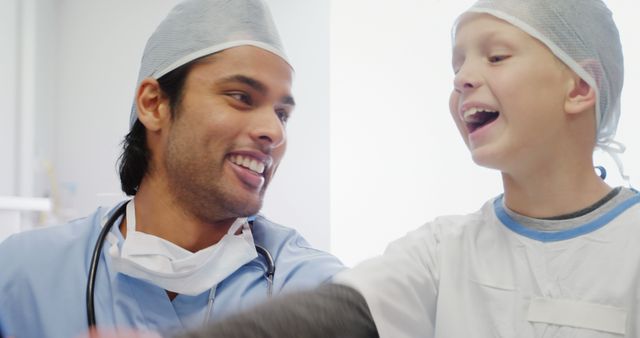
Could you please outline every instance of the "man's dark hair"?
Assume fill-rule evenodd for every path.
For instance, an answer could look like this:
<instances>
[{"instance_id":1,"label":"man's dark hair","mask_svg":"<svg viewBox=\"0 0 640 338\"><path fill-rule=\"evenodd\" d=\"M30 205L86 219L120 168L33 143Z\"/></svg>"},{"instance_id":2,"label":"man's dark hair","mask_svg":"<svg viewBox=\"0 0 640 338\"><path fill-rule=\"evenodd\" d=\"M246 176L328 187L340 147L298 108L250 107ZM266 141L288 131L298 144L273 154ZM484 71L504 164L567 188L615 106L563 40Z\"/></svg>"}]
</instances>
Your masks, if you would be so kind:
<instances>
[{"instance_id":1,"label":"man's dark hair","mask_svg":"<svg viewBox=\"0 0 640 338\"><path fill-rule=\"evenodd\" d=\"M133 126L122 142L123 151L118 160L118 166L121 183L121 187L124 193L131 196L136 194L143 178L149 170L149 163L151 156L146 140L146 130L143 124L137 119ZM169 72L158 79L159 87L169 100L171 111L171 118L175 120L179 105L182 99L183 89L187 76L192 66L197 60L194 60Z\"/></svg>"}]
</instances>

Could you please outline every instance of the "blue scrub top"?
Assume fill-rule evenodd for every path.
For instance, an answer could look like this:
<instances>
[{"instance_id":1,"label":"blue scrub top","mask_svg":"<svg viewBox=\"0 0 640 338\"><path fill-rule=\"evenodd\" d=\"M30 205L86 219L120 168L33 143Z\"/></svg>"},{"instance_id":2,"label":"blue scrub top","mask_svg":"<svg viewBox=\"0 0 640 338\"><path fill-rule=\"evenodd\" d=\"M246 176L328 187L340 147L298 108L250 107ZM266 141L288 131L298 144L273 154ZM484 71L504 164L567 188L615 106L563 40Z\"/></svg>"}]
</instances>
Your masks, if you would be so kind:
<instances>
[{"instance_id":1,"label":"blue scrub top","mask_svg":"<svg viewBox=\"0 0 640 338\"><path fill-rule=\"evenodd\" d=\"M92 252L102 225L114 209L100 208L91 215L62 226L55 226L19 233L0 243L0 334L5 337L74 337L87 331L87 318L85 297L87 278ZM167 334L202 325L205 320L209 290L197 296L179 295L171 302L163 289L147 282L114 272L107 251L110 245L107 241L104 246L98 269L95 290L95 309L98 326L104 328L122 327L156 331ZM312 248L295 230L278 225L259 215L252 224L254 242L266 248L272 255L276 266L273 287L274 295L315 287L343 269L342 263L332 255ZM260 254L256 259L244 265L217 286L210 321L212 322L255 305L268 299L267 291L268 285L264 275L267 265ZM112 232L119 231L115 225Z\"/></svg>"}]
</instances>

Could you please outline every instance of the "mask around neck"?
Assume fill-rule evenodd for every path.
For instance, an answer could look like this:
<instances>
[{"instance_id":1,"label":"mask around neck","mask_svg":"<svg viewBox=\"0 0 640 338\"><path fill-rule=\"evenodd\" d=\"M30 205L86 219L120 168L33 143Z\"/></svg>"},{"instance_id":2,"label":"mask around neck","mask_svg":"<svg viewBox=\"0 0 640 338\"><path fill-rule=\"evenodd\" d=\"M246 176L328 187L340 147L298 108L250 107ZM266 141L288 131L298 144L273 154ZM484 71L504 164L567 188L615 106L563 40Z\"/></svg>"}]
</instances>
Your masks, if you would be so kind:
<instances>
[{"instance_id":1,"label":"mask around neck","mask_svg":"<svg viewBox=\"0 0 640 338\"><path fill-rule=\"evenodd\" d=\"M135 209L134 200L131 200L126 207L127 235L120 248L113 235L108 237L111 245L108 251L114 271L136 278L144 280L175 293L194 296L214 287L244 265L257 257L256 251L251 231L246 218L239 218L232 224L227 233L219 242L209 247L193 253L171 242L159 237L136 231ZM242 227L242 234L234 234Z\"/></svg>"}]
</instances>

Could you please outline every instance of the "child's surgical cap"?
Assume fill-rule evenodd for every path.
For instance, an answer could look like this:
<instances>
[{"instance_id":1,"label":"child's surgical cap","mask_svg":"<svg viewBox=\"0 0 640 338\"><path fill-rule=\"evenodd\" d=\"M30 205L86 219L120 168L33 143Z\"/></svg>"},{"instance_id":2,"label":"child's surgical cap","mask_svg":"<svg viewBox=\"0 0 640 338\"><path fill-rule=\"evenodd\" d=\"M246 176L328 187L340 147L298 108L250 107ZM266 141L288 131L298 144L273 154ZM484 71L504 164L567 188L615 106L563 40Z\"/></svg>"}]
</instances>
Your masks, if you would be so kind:
<instances>
[{"instance_id":1,"label":"child's surgical cap","mask_svg":"<svg viewBox=\"0 0 640 338\"><path fill-rule=\"evenodd\" d=\"M147 42L142 59L136 89L144 78L151 77L157 79L173 70L194 60L230 48L245 45L249 45L261 48L277 55L288 62L277 31L267 5L261 0L185 0L176 6L159 25ZM137 120L137 110L134 98L130 119L130 129Z\"/></svg>"},{"instance_id":2,"label":"child's surgical cap","mask_svg":"<svg viewBox=\"0 0 640 338\"><path fill-rule=\"evenodd\" d=\"M601 0L478 0L467 12L490 14L511 24L526 32L546 45L556 57L560 59L595 90L597 95L596 112L597 134L597 146L608 152L620 152L624 149L612 149L612 145L621 145L614 140L620 113L620 100L623 83L623 54L618 31L612 17L612 13Z\"/></svg>"}]
</instances>

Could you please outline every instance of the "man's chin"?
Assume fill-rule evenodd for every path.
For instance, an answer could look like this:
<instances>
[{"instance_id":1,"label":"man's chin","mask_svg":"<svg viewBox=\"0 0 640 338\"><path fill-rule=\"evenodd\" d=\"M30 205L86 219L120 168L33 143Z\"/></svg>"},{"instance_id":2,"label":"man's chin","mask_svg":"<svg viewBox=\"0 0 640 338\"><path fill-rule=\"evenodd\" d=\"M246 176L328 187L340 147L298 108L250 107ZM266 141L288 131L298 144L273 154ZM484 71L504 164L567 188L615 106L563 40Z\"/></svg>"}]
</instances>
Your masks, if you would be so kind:
<instances>
[{"instance_id":1,"label":"man's chin","mask_svg":"<svg viewBox=\"0 0 640 338\"><path fill-rule=\"evenodd\" d=\"M261 209L263 205L262 197L261 199L256 199L248 201L247 200L243 201L239 201L239 203L235 203L234 212L238 217L246 217L256 215Z\"/></svg>"},{"instance_id":2,"label":"man's chin","mask_svg":"<svg viewBox=\"0 0 640 338\"><path fill-rule=\"evenodd\" d=\"M262 191L258 192L252 192L244 190L229 191L225 194L220 194L215 200L219 208L217 209L227 215L219 215L218 218L221 216L224 218L241 217L246 217L256 215L261 209L263 205L263 195ZM213 199L209 202L214 203Z\"/></svg>"}]
</instances>

